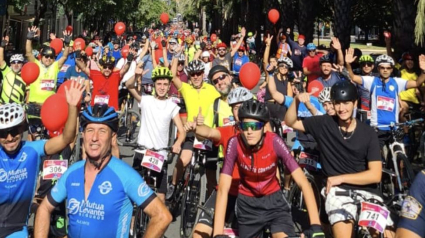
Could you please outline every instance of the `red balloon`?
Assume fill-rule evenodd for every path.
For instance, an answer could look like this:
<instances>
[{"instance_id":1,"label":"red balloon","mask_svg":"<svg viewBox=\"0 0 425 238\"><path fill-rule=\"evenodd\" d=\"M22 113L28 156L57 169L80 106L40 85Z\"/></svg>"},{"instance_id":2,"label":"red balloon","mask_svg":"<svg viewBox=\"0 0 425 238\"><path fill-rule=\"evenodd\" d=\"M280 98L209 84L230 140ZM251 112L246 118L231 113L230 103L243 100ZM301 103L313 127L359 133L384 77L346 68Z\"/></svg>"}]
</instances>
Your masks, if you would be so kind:
<instances>
[{"instance_id":1,"label":"red balloon","mask_svg":"<svg viewBox=\"0 0 425 238\"><path fill-rule=\"evenodd\" d=\"M85 49L86 45L85 40L82 38L78 38L74 40L73 49L76 50L81 50Z\"/></svg>"},{"instance_id":2,"label":"red balloon","mask_svg":"<svg viewBox=\"0 0 425 238\"><path fill-rule=\"evenodd\" d=\"M257 85L260 79L261 75L261 73L259 67L254 63L250 62L245 64L241 67L239 74L240 81L243 86L248 89L251 90Z\"/></svg>"},{"instance_id":3,"label":"red balloon","mask_svg":"<svg viewBox=\"0 0 425 238\"><path fill-rule=\"evenodd\" d=\"M40 72L40 68L39 67L36 63L32 62L27 62L22 68L21 72L21 76L24 82L28 85L29 85L35 81L39 76Z\"/></svg>"},{"instance_id":4,"label":"red balloon","mask_svg":"<svg viewBox=\"0 0 425 238\"><path fill-rule=\"evenodd\" d=\"M63 41L61 39L57 38L53 39L50 43L50 47L51 47L55 50L55 54L57 55L62 51L63 45Z\"/></svg>"},{"instance_id":5,"label":"red balloon","mask_svg":"<svg viewBox=\"0 0 425 238\"><path fill-rule=\"evenodd\" d=\"M57 94L58 94L64 97L65 99L66 97L65 85L68 89L71 87L71 83L75 80L68 80L66 81L60 85L59 89L58 87ZM78 109L82 108L81 107L81 105L82 95L80 98L80 102L77 106ZM82 83L84 83L83 81Z\"/></svg>"},{"instance_id":6,"label":"red balloon","mask_svg":"<svg viewBox=\"0 0 425 238\"><path fill-rule=\"evenodd\" d=\"M307 92L312 93L313 96L318 97L320 93L323 89L324 88L323 84L319 81L318 80L314 80L309 83L307 88Z\"/></svg>"},{"instance_id":7,"label":"red balloon","mask_svg":"<svg viewBox=\"0 0 425 238\"><path fill-rule=\"evenodd\" d=\"M121 50L121 54L124 59L126 59L128 55L129 51L129 45L125 45Z\"/></svg>"},{"instance_id":8,"label":"red balloon","mask_svg":"<svg viewBox=\"0 0 425 238\"><path fill-rule=\"evenodd\" d=\"M275 9L271 9L268 13L268 18L270 21L271 22L274 24L276 24L276 23L279 19L280 15L278 11Z\"/></svg>"},{"instance_id":9,"label":"red balloon","mask_svg":"<svg viewBox=\"0 0 425 238\"><path fill-rule=\"evenodd\" d=\"M48 130L48 134L50 138L53 138L62 134L64 129L64 127L56 131L52 131Z\"/></svg>"},{"instance_id":10,"label":"red balloon","mask_svg":"<svg viewBox=\"0 0 425 238\"><path fill-rule=\"evenodd\" d=\"M67 120L68 114L68 104L64 96L59 94L54 94L48 98L43 104L41 108L41 119L44 126L50 131L57 131L61 128L65 126Z\"/></svg>"},{"instance_id":11,"label":"red balloon","mask_svg":"<svg viewBox=\"0 0 425 238\"><path fill-rule=\"evenodd\" d=\"M85 50L86 55L88 56L92 56L93 54L93 48L89 46L89 48L88 46Z\"/></svg>"},{"instance_id":12,"label":"red balloon","mask_svg":"<svg viewBox=\"0 0 425 238\"><path fill-rule=\"evenodd\" d=\"M215 42L217 39L217 35L215 34L211 34L210 38L211 42Z\"/></svg>"},{"instance_id":13,"label":"red balloon","mask_svg":"<svg viewBox=\"0 0 425 238\"><path fill-rule=\"evenodd\" d=\"M72 33L73 31L73 27L70 25L68 25L65 30Z\"/></svg>"},{"instance_id":14,"label":"red balloon","mask_svg":"<svg viewBox=\"0 0 425 238\"><path fill-rule=\"evenodd\" d=\"M119 36L123 34L125 32L126 28L125 24L122 22L117 22L115 25L114 29L116 34Z\"/></svg>"},{"instance_id":15,"label":"red balloon","mask_svg":"<svg viewBox=\"0 0 425 238\"><path fill-rule=\"evenodd\" d=\"M163 24L164 24L168 23L169 19L169 17L167 13L163 12L160 16L160 19Z\"/></svg>"}]
</instances>

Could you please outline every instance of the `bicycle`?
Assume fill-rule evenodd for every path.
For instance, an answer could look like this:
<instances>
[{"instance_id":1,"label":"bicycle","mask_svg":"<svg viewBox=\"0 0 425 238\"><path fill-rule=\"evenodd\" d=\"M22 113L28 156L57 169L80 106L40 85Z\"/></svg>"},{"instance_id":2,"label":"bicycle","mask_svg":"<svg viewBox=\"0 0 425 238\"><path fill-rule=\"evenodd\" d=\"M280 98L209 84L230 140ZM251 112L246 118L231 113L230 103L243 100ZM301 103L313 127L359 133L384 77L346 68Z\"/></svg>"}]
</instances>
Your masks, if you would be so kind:
<instances>
[{"instance_id":1,"label":"bicycle","mask_svg":"<svg viewBox=\"0 0 425 238\"><path fill-rule=\"evenodd\" d=\"M143 159L141 163L141 168L142 168L139 172L146 182L155 192L157 184L156 177L151 177L151 172L153 171L162 173L167 174L168 165L172 163L175 154L170 153L172 147L168 147L156 150L157 149L147 149L143 147L139 147L135 150L135 154L133 160L136 155L136 153L143 154ZM134 219L131 237L135 238L144 237L149 221L149 217L144 213L142 207L135 207L133 212L134 216ZM168 159L166 160L156 153L159 151L166 151L168 154Z\"/></svg>"},{"instance_id":2,"label":"bicycle","mask_svg":"<svg viewBox=\"0 0 425 238\"><path fill-rule=\"evenodd\" d=\"M372 238L372 234L370 232L368 228L372 228L379 232L379 237L383 238L385 229L387 224L387 219L390 215L390 211L386 208L385 204L377 200L372 198L368 199L360 193L350 190L345 191L335 191L335 196L348 196L355 201L353 204L357 206L357 215L355 219L354 225L354 229L357 238ZM342 205L349 204L346 203ZM360 196L361 200L359 198Z\"/></svg>"},{"instance_id":3,"label":"bicycle","mask_svg":"<svg viewBox=\"0 0 425 238\"><path fill-rule=\"evenodd\" d=\"M119 125L117 133L117 144L121 146L128 144L133 144L137 141L140 128L140 124L141 118L139 112L130 109L131 102L130 101L130 92L127 95L127 100L125 100L125 106L121 110L119 117Z\"/></svg>"},{"instance_id":4,"label":"bicycle","mask_svg":"<svg viewBox=\"0 0 425 238\"><path fill-rule=\"evenodd\" d=\"M25 105L26 113L26 117L28 125L28 130L29 134L33 135L33 139L35 140L39 140L48 139L48 132L46 128L44 126L41 119L41 106L38 104L33 103L29 103Z\"/></svg>"}]
</instances>

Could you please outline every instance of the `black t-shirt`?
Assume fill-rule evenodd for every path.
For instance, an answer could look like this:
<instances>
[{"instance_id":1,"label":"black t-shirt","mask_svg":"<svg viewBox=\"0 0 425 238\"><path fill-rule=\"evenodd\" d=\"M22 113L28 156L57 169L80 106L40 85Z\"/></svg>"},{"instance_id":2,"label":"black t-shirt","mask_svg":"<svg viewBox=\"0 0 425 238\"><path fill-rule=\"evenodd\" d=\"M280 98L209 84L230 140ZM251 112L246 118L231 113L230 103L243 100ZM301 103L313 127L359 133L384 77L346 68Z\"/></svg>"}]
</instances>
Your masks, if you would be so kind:
<instances>
[{"instance_id":1,"label":"black t-shirt","mask_svg":"<svg viewBox=\"0 0 425 238\"><path fill-rule=\"evenodd\" d=\"M357 124L355 129L352 134L348 139L344 139L338 125L338 119L336 116L332 117L327 115L305 118L302 122L306 132L312 134L318 145L320 152L321 163L324 174L328 177L346 174L350 174L362 172L368 169L368 162L373 161L381 161L379 142L377 135L373 129L367 125L357 120ZM349 189L360 189L369 191L374 193L378 193L377 188L377 184L363 185L364 186L343 184L340 188Z\"/></svg>"},{"instance_id":2,"label":"black t-shirt","mask_svg":"<svg viewBox=\"0 0 425 238\"><path fill-rule=\"evenodd\" d=\"M284 95L287 95L287 91L288 85L289 84L288 80L282 80L282 81L277 78L277 75L274 75L273 78L276 86L276 90ZM268 101L273 99L269 90L267 86L266 88L265 101Z\"/></svg>"}]
</instances>

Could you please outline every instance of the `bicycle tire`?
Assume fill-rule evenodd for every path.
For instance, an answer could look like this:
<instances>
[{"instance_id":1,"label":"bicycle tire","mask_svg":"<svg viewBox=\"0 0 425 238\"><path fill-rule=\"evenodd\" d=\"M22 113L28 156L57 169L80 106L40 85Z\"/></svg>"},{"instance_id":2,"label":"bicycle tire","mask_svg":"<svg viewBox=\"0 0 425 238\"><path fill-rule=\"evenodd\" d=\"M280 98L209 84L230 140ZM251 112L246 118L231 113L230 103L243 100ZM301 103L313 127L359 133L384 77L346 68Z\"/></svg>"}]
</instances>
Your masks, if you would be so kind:
<instances>
[{"instance_id":1,"label":"bicycle tire","mask_svg":"<svg viewBox=\"0 0 425 238\"><path fill-rule=\"evenodd\" d=\"M75 143L74 149L72 155L70 157L69 162L69 166L75 163L81 159L81 146L82 140L80 131L79 133L78 131L77 136Z\"/></svg>"},{"instance_id":2,"label":"bicycle tire","mask_svg":"<svg viewBox=\"0 0 425 238\"><path fill-rule=\"evenodd\" d=\"M134 218L133 231L133 233L132 238L135 238L144 237L147 227L148 221L149 223L149 218L143 211L141 207L137 207L136 210Z\"/></svg>"},{"instance_id":3,"label":"bicycle tire","mask_svg":"<svg viewBox=\"0 0 425 238\"><path fill-rule=\"evenodd\" d=\"M137 141L140 128L140 121L141 121L139 113L133 110L128 110L127 113L123 113L119 115L119 125L117 133L117 144L121 146L125 145L126 144L133 144ZM130 137L128 138L129 140L127 141L127 135L128 131L130 133Z\"/></svg>"},{"instance_id":4,"label":"bicycle tire","mask_svg":"<svg viewBox=\"0 0 425 238\"><path fill-rule=\"evenodd\" d=\"M407 187L411 187L410 186L413 182L415 175L411 164L409 160L405 154L400 152L401 153L397 153L397 159L398 163L401 161L403 161L404 167L401 171L403 172L403 176L407 176ZM406 177L402 180L406 181Z\"/></svg>"}]
</instances>

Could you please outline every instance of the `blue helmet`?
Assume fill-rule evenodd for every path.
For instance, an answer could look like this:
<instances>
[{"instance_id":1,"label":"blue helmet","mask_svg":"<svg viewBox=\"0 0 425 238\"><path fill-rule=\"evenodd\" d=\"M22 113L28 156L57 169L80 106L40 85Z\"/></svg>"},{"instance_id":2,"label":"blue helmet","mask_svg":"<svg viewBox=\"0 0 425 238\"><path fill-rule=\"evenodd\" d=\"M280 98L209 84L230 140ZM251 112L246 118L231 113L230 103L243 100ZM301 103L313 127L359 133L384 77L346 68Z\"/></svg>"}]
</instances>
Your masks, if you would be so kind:
<instances>
[{"instance_id":1,"label":"blue helmet","mask_svg":"<svg viewBox=\"0 0 425 238\"><path fill-rule=\"evenodd\" d=\"M306 50L316 50L316 45L314 43L311 43L307 44L306 48L308 49Z\"/></svg>"},{"instance_id":2,"label":"blue helmet","mask_svg":"<svg viewBox=\"0 0 425 238\"><path fill-rule=\"evenodd\" d=\"M84 129L88 124L93 123L100 124L104 124L108 126L112 129L113 132L117 132L118 128L118 115L113 107L108 107L108 105L106 104L96 104L92 107L93 106L88 106L86 110L82 113L81 121L81 125Z\"/></svg>"}]
</instances>

